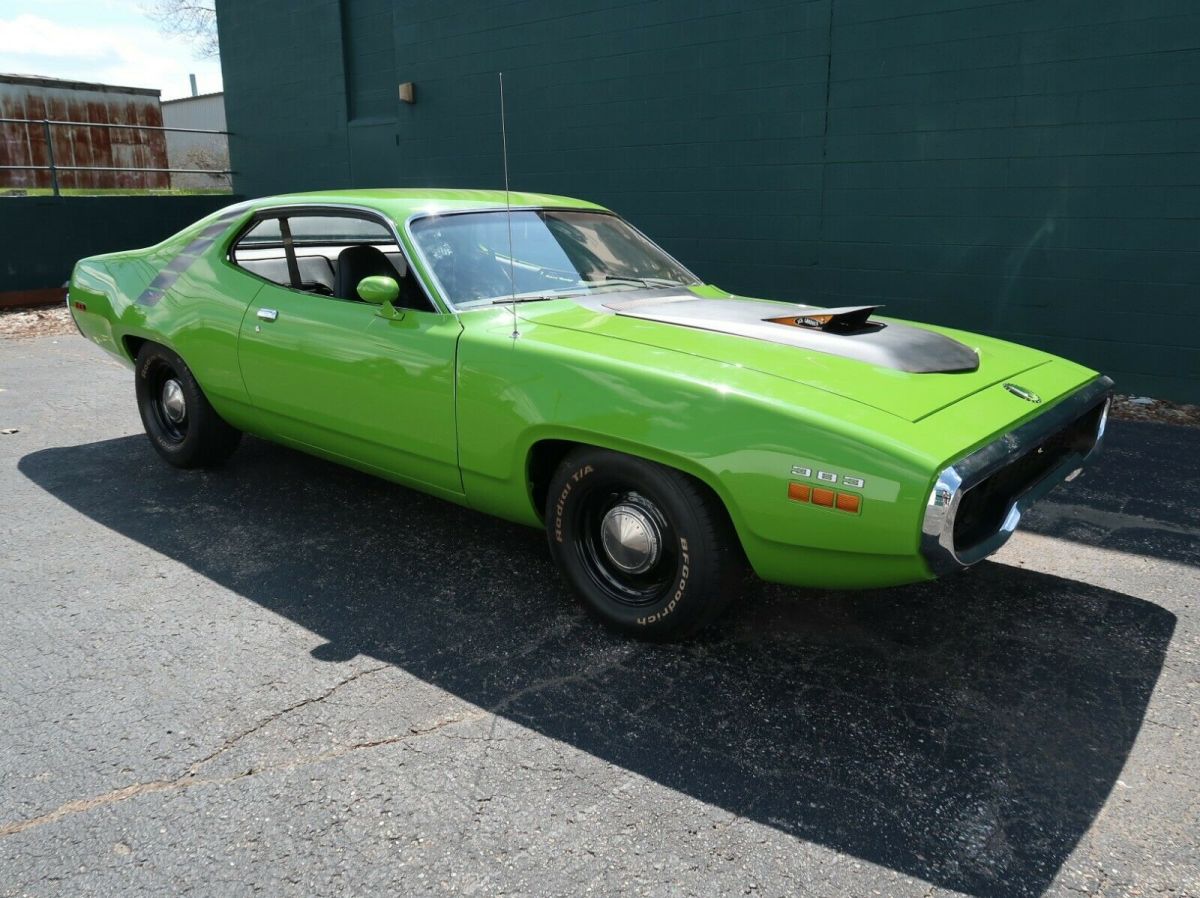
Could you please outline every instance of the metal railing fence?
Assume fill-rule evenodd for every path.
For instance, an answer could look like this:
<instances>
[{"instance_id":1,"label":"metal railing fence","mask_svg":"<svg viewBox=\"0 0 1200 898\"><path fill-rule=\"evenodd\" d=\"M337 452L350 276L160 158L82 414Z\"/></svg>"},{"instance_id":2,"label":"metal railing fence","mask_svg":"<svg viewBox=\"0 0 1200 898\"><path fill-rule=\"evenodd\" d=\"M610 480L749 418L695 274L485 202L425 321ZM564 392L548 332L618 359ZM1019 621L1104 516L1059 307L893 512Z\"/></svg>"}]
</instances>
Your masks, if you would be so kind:
<instances>
[{"instance_id":1,"label":"metal railing fence","mask_svg":"<svg viewBox=\"0 0 1200 898\"><path fill-rule=\"evenodd\" d=\"M48 165L26 165L0 164L0 170L49 171L54 196L62 195L58 172L139 172L151 174L198 174L228 177L234 173L232 169L129 166L83 166L58 164L56 160L52 127L63 126L96 129L121 129L145 131L202 134L228 137L231 132L220 130L134 124L72 121L43 118L37 119L0 117L0 125L9 124L41 125L44 133ZM32 145L29 153L32 161Z\"/></svg>"}]
</instances>

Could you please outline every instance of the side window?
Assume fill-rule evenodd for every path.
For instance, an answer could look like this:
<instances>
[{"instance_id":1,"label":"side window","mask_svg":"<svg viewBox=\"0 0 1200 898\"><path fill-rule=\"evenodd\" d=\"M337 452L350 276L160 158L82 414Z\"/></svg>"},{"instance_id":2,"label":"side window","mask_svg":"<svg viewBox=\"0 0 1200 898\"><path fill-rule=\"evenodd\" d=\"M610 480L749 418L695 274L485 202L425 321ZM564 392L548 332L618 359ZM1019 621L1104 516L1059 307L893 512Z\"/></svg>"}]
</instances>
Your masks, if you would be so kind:
<instances>
[{"instance_id":1,"label":"side window","mask_svg":"<svg viewBox=\"0 0 1200 898\"><path fill-rule=\"evenodd\" d=\"M394 278L401 287L397 305L429 311L432 307L412 274L390 228L378 221L358 216L304 212L261 219L245 231L232 249L230 259L237 266L275 284L308 293L361 303L357 293L358 283L365 277L382 275Z\"/></svg>"},{"instance_id":2,"label":"side window","mask_svg":"<svg viewBox=\"0 0 1200 898\"><path fill-rule=\"evenodd\" d=\"M297 245L345 245L366 243L380 245L395 244L390 230L378 221L353 217L342 217L315 215L296 215L288 218L293 239Z\"/></svg>"},{"instance_id":3,"label":"side window","mask_svg":"<svg viewBox=\"0 0 1200 898\"><path fill-rule=\"evenodd\" d=\"M276 218L268 218L258 222L247 231L239 242L239 247L269 246L282 247L282 240L280 226L280 220Z\"/></svg>"},{"instance_id":4,"label":"side window","mask_svg":"<svg viewBox=\"0 0 1200 898\"><path fill-rule=\"evenodd\" d=\"M231 254L231 259L237 266L262 278L284 287L293 287L287 252L282 230L284 222L279 218L266 218L252 225L237 242ZM309 282L307 292L321 292L313 286L319 284L325 286L332 296L333 271L331 267L308 261L301 269L298 263L299 279L298 289L305 290L305 274Z\"/></svg>"}]
</instances>

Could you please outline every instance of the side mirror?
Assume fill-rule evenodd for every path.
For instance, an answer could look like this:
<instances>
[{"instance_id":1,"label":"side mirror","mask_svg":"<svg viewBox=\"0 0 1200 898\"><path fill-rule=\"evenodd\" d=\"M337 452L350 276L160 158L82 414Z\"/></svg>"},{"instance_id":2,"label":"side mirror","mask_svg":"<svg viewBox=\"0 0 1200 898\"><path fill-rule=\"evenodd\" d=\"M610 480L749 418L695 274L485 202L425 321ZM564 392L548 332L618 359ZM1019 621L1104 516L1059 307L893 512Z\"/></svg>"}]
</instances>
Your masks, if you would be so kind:
<instances>
[{"instance_id":1,"label":"side mirror","mask_svg":"<svg viewBox=\"0 0 1200 898\"><path fill-rule=\"evenodd\" d=\"M366 302L378 305L389 305L399 297L399 285L394 278L386 276L371 276L363 279L359 282L356 289L359 297Z\"/></svg>"}]
</instances>

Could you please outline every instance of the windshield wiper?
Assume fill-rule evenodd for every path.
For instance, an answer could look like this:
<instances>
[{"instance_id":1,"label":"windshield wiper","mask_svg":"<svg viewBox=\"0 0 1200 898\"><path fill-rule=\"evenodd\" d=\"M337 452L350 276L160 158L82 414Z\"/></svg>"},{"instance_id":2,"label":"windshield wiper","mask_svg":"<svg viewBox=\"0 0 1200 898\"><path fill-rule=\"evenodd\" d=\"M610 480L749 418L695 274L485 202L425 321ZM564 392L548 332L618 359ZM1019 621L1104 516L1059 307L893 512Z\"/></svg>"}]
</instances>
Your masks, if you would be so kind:
<instances>
[{"instance_id":1,"label":"windshield wiper","mask_svg":"<svg viewBox=\"0 0 1200 898\"><path fill-rule=\"evenodd\" d=\"M603 286L610 284L636 284L646 287L667 288L685 286L682 282L665 278L622 276L607 276L601 281L589 282L588 287Z\"/></svg>"},{"instance_id":2,"label":"windshield wiper","mask_svg":"<svg viewBox=\"0 0 1200 898\"><path fill-rule=\"evenodd\" d=\"M548 293L530 296L501 297L490 300L490 304L495 305L505 305L515 303L521 303L547 301L562 298L572 294L564 293Z\"/></svg>"}]
</instances>

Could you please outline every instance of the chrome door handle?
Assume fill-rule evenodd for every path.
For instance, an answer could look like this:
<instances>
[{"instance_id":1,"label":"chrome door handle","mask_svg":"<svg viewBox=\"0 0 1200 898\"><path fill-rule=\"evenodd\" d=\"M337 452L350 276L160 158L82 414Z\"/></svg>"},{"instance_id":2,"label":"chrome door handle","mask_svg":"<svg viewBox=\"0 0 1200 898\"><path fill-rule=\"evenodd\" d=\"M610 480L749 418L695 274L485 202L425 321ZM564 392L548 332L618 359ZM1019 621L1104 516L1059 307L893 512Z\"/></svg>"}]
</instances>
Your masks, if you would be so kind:
<instances>
[{"instance_id":1,"label":"chrome door handle","mask_svg":"<svg viewBox=\"0 0 1200 898\"><path fill-rule=\"evenodd\" d=\"M278 311L274 309L264 308L260 308L257 312L257 316L260 320L267 321L275 321L278 317Z\"/></svg>"}]
</instances>

